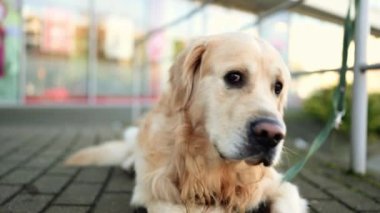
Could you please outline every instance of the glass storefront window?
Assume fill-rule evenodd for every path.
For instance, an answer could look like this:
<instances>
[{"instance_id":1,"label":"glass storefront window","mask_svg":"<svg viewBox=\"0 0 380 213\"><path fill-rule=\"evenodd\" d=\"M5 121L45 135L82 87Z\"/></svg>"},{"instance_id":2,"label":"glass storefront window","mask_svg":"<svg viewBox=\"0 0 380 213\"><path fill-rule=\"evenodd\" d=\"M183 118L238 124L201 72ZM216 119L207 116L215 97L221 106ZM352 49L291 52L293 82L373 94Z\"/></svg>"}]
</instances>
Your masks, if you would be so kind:
<instances>
[{"instance_id":1,"label":"glass storefront window","mask_svg":"<svg viewBox=\"0 0 380 213\"><path fill-rule=\"evenodd\" d=\"M155 101L167 83L169 67L179 51L194 37L236 31L242 28L253 36L259 34L273 44L288 61L292 70L308 70L339 66L341 31L341 27L305 16L285 13L278 13L261 21L257 28L250 25L258 17L253 14L214 4L209 4L198 12L185 17L189 13L202 5L202 1L176 0L25 0L0 0L0 35L0 103L23 103L35 105L46 104L50 105L73 104L95 104L99 105L110 104L151 103ZM379 43L377 38L370 38L368 61L375 61L379 58L371 52L376 52ZM150 33L154 29L164 26L181 17L185 18L167 28ZM325 51L325 46L329 46L329 51ZM314 50L306 54L307 50Z\"/></svg>"},{"instance_id":2,"label":"glass storefront window","mask_svg":"<svg viewBox=\"0 0 380 213\"><path fill-rule=\"evenodd\" d=\"M15 41L25 56L25 60L16 57L12 58L18 62L25 62L24 72L16 71L13 80L6 80L7 84L0 81L5 89L1 89L0 96L0 101L4 100L5 92L15 100L24 100L26 104L38 105L43 104L114 104L138 102L150 103L156 100L167 81L167 71L176 54L180 51L189 40L197 36L232 31L252 20L252 14L242 12L213 5L209 6L199 13L168 28L145 37L151 30L169 23L200 6L200 2L169 0L143 0L139 1L127 0L27 0L22 2L19 18L19 36ZM22 69L14 66L15 70ZM20 28L22 22L23 29Z\"/></svg>"}]
</instances>

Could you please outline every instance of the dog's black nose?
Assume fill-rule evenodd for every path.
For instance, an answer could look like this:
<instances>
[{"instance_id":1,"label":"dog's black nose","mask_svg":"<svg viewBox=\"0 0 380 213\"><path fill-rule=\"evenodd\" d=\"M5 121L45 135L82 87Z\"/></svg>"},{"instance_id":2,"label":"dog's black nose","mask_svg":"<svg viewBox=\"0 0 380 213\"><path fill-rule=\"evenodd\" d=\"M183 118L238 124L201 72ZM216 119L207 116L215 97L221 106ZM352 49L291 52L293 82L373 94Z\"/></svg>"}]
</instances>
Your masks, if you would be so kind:
<instances>
[{"instance_id":1,"label":"dog's black nose","mask_svg":"<svg viewBox=\"0 0 380 213\"><path fill-rule=\"evenodd\" d=\"M285 130L284 126L277 121L272 119L265 118L261 118L256 120L251 123L250 124L250 136L252 137L253 141L257 142L261 145L268 148L272 148L276 146L285 136Z\"/></svg>"}]
</instances>

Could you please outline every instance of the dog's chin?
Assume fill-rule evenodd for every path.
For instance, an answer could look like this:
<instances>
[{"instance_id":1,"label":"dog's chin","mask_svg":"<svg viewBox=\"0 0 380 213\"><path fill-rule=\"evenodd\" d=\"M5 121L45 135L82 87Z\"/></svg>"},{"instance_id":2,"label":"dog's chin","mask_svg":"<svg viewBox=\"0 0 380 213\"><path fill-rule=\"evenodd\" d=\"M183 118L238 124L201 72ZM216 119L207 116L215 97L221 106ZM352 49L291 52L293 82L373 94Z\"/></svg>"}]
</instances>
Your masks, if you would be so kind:
<instances>
[{"instance_id":1,"label":"dog's chin","mask_svg":"<svg viewBox=\"0 0 380 213\"><path fill-rule=\"evenodd\" d=\"M257 147L252 148L251 146L247 147L245 147L238 152L236 153L231 153L225 154L218 149L218 146L214 146L216 151L219 155L220 158L226 161L232 161L239 162L243 161L247 164L252 166L256 166L262 164L266 167L269 167L273 165L275 160L276 152L276 148L268 150L264 149L261 149Z\"/></svg>"},{"instance_id":2,"label":"dog's chin","mask_svg":"<svg viewBox=\"0 0 380 213\"><path fill-rule=\"evenodd\" d=\"M266 167L272 166L273 162L273 160L269 158L265 157L250 157L245 159L244 158L245 163L249 165L255 166L261 164L262 164Z\"/></svg>"},{"instance_id":3,"label":"dog's chin","mask_svg":"<svg viewBox=\"0 0 380 213\"><path fill-rule=\"evenodd\" d=\"M226 161L243 161L247 164L252 166L256 166L262 164L267 167L272 166L274 161L274 157L271 155L260 154L247 156L231 157L227 157L217 150L220 157L222 159Z\"/></svg>"},{"instance_id":4,"label":"dog's chin","mask_svg":"<svg viewBox=\"0 0 380 213\"><path fill-rule=\"evenodd\" d=\"M246 158L225 158L223 157L224 160L233 161L243 161L247 164L251 166L256 166L262 164L266 167L269 167L273 165L273 159L268 157L251 157L253 156Z\"/></svg>"}]
</instances>

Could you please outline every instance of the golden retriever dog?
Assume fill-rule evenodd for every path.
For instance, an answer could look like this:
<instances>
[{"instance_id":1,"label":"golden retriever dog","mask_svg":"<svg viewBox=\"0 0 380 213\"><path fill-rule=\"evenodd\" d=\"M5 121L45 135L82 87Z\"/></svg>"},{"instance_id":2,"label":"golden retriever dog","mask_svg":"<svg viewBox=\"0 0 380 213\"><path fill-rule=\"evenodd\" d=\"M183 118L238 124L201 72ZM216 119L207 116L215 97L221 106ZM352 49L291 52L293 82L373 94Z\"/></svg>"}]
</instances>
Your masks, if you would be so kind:
<instances>
[{"instance_id":1,"label":"golden retriever dog","mask_svg":"<svg viewBox=\"0 0 380 213\"><path fill-rule=\"evenodd\" d=\"M290 74L285 64L276 50L266 42L243 33L231 33L200 38L192 42L178 57L170 69L169 87L161 97L158 103L145 117L138 128L128 129L126 142L115 142L82 150L72 156L66 161L66 165L104 165L121 164L125 167L135 167L136 181L131 204L135 206L143 206L150 212L241 212L255 210L264 202L269 206L270 212L281 213L307 213L307 202L300 197L297 187L291 183L282 181L282 175L272 167L279 162L286 132L283 116L290 79Z\"/></svg>"}]
</instances>

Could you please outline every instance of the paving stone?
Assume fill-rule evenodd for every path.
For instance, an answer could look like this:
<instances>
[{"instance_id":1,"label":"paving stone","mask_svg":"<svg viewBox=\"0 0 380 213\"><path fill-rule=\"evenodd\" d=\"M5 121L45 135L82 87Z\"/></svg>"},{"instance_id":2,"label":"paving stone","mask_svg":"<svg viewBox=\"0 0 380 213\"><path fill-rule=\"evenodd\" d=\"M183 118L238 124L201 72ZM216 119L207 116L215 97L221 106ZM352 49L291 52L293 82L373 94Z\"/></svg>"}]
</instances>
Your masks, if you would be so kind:
<instances>
[{"instance_id":1,"label":"paving stone","mask_svg":"<svg viewBox=\"0 0 380 213\"><path fill-rule=\"evenodd\" d=\"M77 167L68 167L64 166L60 163L56 166L52 168L48 171L48 174L55 175L71 176L78 172L78 170L81 168Z\"/></svg>"},{"instance_id":2,"label":"paving stone","mask_svg":"<svg viewBox=\"0 0 380 213\"><path fill-rule=\"evenodd\" d=\"M362 192L364 194L375 199L380 198L380 188L372 184L367 182L366 178L354 176L354 175L347 174L343 174L340 172L332 170L327 170L325 171L324 171L329 177L333 177L338 181L343 183L356 191Z\"/></svg>"},{"instance_id":3,"label":"paving stone","mask_svg":"<svg viewBox=\"0 0 380 213\"><path fill-rule=\"evenodd\" d=\"M57 153L61 154L72 145L72 142L77 138L76 135L77 134L69 135L65 134L60 137L56 139L55 143L48 147L42 154L49 154L49 152L53 154L57 154Z\"/></svg>"},{"instance_id":4,"label":"paving stone","mask_svg":"<svg viewBox=\"0 0 380 213\"><path fill-rule=\"evenodd\" d=\"M56 159L51 157L45 156L38 156L28 161L25 165L24 163L23 167L30 168L46 168L50 166Z\"/></svg>"},{"instance_id":5,"label":"paving stone","mask_svg":"<svg viewBox=\"0 0 380 213\"><path fill-rule=\"evenodd\" d=\"M75 182L98 183L101 183L105 181L107 177L110 170L110 168L106 167L84 167L86 168L82 168L79 173L75 179Z\"/></svg>"},{"instance_id":6,"label":"paving stone","mask_svg":"<svg viewBox=\"0 0 380 213\"><path fill-rule=\"evenodd\" d=\"M10 153L10 152L15 151L19 148L21 148L23 144L25 144L28 140L32 140L33 138L32 136L28 135L22 135L21 133L21 137L16 137L14 136L8 140L4 141L0 141L0 142L2 146L0 150L0 158L2 158Z\"/></svg>"},{"instance_id":7,"label":"paving stone","mask_svg":"<svg viewBox=\"0 0 380 213\"><path fill-rule=\"evenodd\" d=\"M374 200L358 192L352 188L347 186L347 181L341 181L342 177L338 180L334 179L332 174L328 174L331 168L325 168L321 170L313 168L314 173L308 169L301 174L306 178L325 190L329 193L333 195L335 199L339 199L342 202L354 209L358 211L380 211L380 204ZM356 182L361 183L366 181L363 180L352 180L351 178L351 183L353 186ZM336 174L341 173L341 171L336 170L335 172ZM346 174L345 178L349 178L350 176Z\"/></svg>"},{"instance_id":8,"label":"paving stone","mask_svg":"<svg viewBox=\"0 0 380 213\"><path fill-rule=\"evenodd\" d=\"M129 205L131 197L131 194L127 193L119 194L121 193L112 193L110 194L106 193L101 196L101 197L99 201L96 205L94 212L97 213L106 213L104 212L110 213L131 212L133 212L133 210Z\"/></svg>"},{"instance_id":9,"label":"paving stone","mask_svg":"<svg viewBox=\"0 0 380 213\"><path fill-rule=\"evenodd\" d=\"M89 207L81 206L52 206L48 208L46 212L45 210L46 213L87 213L89 209Z\"/></svg>"},{"instance_id":10,"label":"paving stone","mask_svg":"<svg viewBox=\"0 0 380 213\"><path fill-rule=\"evenodd\" d=\"M95 134L83 133L80 137L77 143L72 147L71 148L76 151L86 147L94 145L96 142L96 136Z\"/></svg>"},{"instance_id":11,"label":"paving stone","mask_svg":"<svg viewBox=\"0 0 380 213\"><path fill-rule=\"evenodd\" d=\"M9 143L3 144L2 142L2 146L0 152L0 158L4 157L5 155L10 154L8 153L20 146L19 144L15 144Z\"/></svg>"},{"instance_id":12,"label":"paving stone","mask_svg":"<svg viewBox=\"0 0 380 213\"><path fill-rule=\"evenodd\" d=\"M5 157L4 156L4 160L11 161L16 161L21 162L26 160L34 155L45 146L45 144L49 142L49 139L44 139L44 144L35 143L31 144L20 146L20 148Z\"/></svg>"},{"instance_id":13,"label":"paving stone","mask_svg":"<svg viewBox=\"0 0 380 213\"><path fill-rule=\"evenodd\" d=\"M6 142L2 141L0 135L0 155L4 146L6 150L4 158L0 158L0 212L42 212L56 213L105 212L133 212L129 205L134 183L134 179L120 168L78 167L63 167L64 157L81 147L86 147L113 138L111 132L106 129L96 129L84 130L79 128L74 131L63 131L58 135L43 128L39 129L27 128L23 132L14 130L15 134L10 134ZM350 212L380 212L380 195L379 188L371 184L365 179L348 175L330 167L323 167L319 161L315 163L308 163L308 165L294 182L300 189L301 194L309 200L311 208L309 212L337 212L341 213ZM100 189L104 186L104 193L99 195ZM53 206L46 206L54 198ZM15 196L21 190L25 190ZM57 199L53 197L58 195Z\"/></svg>"},{"instance_id":14,"label":"paving stone","mask_svg":"<svg viewBox=\"0 0 380 213\"><path fill-rule=\"evenodd\" d=\"M317 212L322 213L346 213L355 212L351 210L338 202L334 200L313 200L308 202L312 209L313 209Z\"/></svg>"},{"instance_id":15,"label":"paving stone","mask_svg":"<svg viewBox=\"0 0 380 213\"><path fill-rule=\"evenodd\" d=\"M55 204L67 204L72 205L76 204L79 205L91 205L94 201L101 187L101 184L91 184L77 183L73 183L67 188L62 193L55 202Z\"/></svg>"},{"instance_id":16,"label":"paving stone","mask_svg":"<svg viewBox=\"0 0 380 213\"><path fill-rule=\"evenodd\" d=\"M299 178L295 181L295 184L299 187L301 195L306 198L309 199L330 199L331 197L320 189L303 180Z\"/></svg>"},{"instance_id":17,"label":"paving stone","mask_svg":"<svg viewBox=\"0 0 380 213\"><path fill-rule=\"evenodd\" d=\"M13 199L13 200L4 206L2 210L5 210L5 212L20 213L35 213L41 211L48 203L53 197L54 196L48 195L39 195L21 194Z\"/></svg>"},{"instance_id":18,"label":"paving stone","mask_svg":"<svg viewBox=\"0 0 380 213\"><path fill-rule=\"evenodd\" d=\"M19 186L12 186L4 185L0 185L0 204L2 203L7 199L16 193L21 187Z\"/></svg>"},{"instance_id":19,"label":"paving stone","mask_svg":"<svg viewBox=\"0 0 380 213\"><path fill-rule=\"evenodd\" d=\"M29 142L26 144L20 147L20 149L18 150L20 154L25 154L25 155L27 154L34 153L38 151L45 146L46 146L47 142L48 141L44 141L44 143L37 143Z\"/></svg>"},{"instance_id":20,"label":"paving stone","mask_svg":"<svg viewBox=\"0 0 380 213\"><path fill-rule=\"evenodd\" d=\"M64 151L63 149L54 147L49 147L49 149L47 149L41 152L40 155L42 156L46 156L48 158L55 158L55 159L61 156L62 154L63 156Z\"/></svg>"},{"instance_id":21,"label":"paving stone","mask_svg":"<svg viewBox=\"0 0 380 213\"><path fill-rule=\"evenodd\" d=\"M367 197L364 196L358 193L353 192L353 191L346 188L341 188L339 189L331 190L328 192L332 194L336 197L335 198L340 200L345 203L349 206L359 211L376 211L380 212L380 204L375 202Z\"/></svg>"},{"instance_id":22,"label":"paving stone","mask_svg":"<svg viewBox=\"0 0 380 213\"><path fill-rule=\"evenodd\" d=\"M313 172L307 169L303 171L302 170L301 176L307 179L317 185L321 188L326 189L339 189L343 187L344 187L344 185L335 181L334 181L330 178L325 177L317 172L313 171Z\"/></svg>"},{"instance_id":23,"label":"paving stone","mask_svg":"<svg viewBox=\"0 0 380 213\"><path fill-rule=\"evenodd\" d=\"M113 171L110 179L107 186L106 187L105 191L110 192L130 192L133 190L134 184L134 179L124 171L123 170L119 168L115 168Z\"/></svg>"},{"instance_id":24,"label":"paving stone","mask_svg":"<svg viewBox=\"0 0 380 213\"><path fill-rule=\"evenodd\" d=\"M12 161L1 161L0 164L0 177L4 175L10 170L17 166L18 162Z\"/></svg>"},{"instance_id":25,"label":"paving stone","mask_svg":"<svg viewBox=\"0 0 380 213\"><path fill-rule=\"evenodd\" d=\"M24 184L29 182L34 178L38 176L41 172L40 170L34 169L19 169L17 170L16 170L3 177L0 181L0 183L17 184Z\"/></svg>"},{"instance_id":26,"label":"paving stone","mask_svg":"<svg viewBox=\"0 0 380 213\"><path fill-rule=\"evenodd\" d=\"M39 193L58 193L70 179L70 177L68 176L54 176L48 175L40 178L32 184L35 186Z\"/></svg>"},{"instance_id":27,"label":"paving stone","mask_svg":"<svg viewBox=\"0 0 380 213\"><path fill-rule=\"evenodd\" d=\"M20 163L26 160L32 156L33 154L34 153L30 153L24 154L24 151L22 151L18 150L20 151L15 152L10 155L5 157L4 160L9 161L14 161Z\"/></svg>"},{"instance_id":28,"label":"paving stone","mask_svg":"<svg viewBox=\"0 0 380 213\"><path fill-rule=\"evenodd\" d=\"M100 130L99 133L100 134L98 143L96 144L102 144L112 140L119 139L112 130Z\"/></svg>"}]
</instances>

